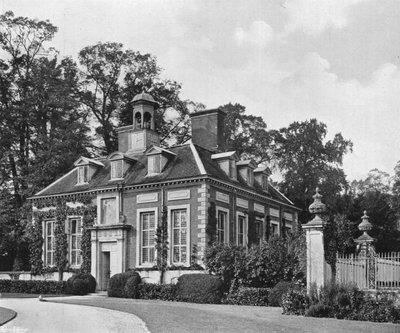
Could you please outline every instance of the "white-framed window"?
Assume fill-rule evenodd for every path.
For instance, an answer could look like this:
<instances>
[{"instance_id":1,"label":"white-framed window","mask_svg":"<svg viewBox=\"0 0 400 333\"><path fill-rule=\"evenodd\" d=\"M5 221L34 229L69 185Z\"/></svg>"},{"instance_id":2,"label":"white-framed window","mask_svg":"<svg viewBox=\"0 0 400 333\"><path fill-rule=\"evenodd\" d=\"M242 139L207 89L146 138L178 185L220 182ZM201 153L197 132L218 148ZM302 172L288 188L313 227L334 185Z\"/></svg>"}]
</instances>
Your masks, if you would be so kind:
<instances>
[{"instance_id":1,"label":"white-framed window","mask_svg":"<svg viewBox=\"0 0 400 333\"><path fill-rule=\"evenodd\" d=\"M47 220L49 221L45 221L45 254L44 252L46 266L54 266L55 264L54 258L55 246L55 236L54 232L55 226L55 221L53 220Z\"/></svg>"},{"instance_id":2,"label":"white-framed window","mask_svg":"<svg viewBox=\"0 0 400 333\"><path fill-rule=\"evenodd\" d=\"M154 154L156 155L152 155L148 156L148 174L156 174L161 172L161 154Z\"/></svg>"},{"instance_id":3,"label":"white-framed window","mask_svg":"<svg viewBox=\"0 0 400 333\"><path fill-rule=\"evenodd\" d=\"M82 262L81 248L82 226L82 218L80 217L69 218L70 232L70 262L71 266L80 266Z\"/></svg>"},{"instance_id":4,"label":"white-framed window","mask_svg":"<svg viewBox=\"0 0 400 333\"><path fill-rule=\"evenodd\" d=\"M219 243L229 243L229 211L230 210L219 207L216 208L217 212L217 224L216 237L216 241Z\"/></svg>"},{"instance_id":5,"label":"white-framed window","mask_svg":"<svg viewBox=\"0 0 400 333\"><path fill-rule=\"evenodd\" d=\"M89 166L87 165L83 165L85 166L79 166L78 169L78 173L77 184L84 184L88 183L89 175Z\"/></svg>"},{"instance_id":6,"label":"white-framed window","mask_svg":"<svg viewBox=\"0 0 400 333\"><path fill-rule=\"evenodd\" d=\"M246 216L243 213L239 212L237 214L236 237L236 244L239 245L246 246L247 244L247 220Z\"/></svg>"},{"instance_id":7,"label":"white-framed window","mask_svg":"<svg viewBox=\"0 0 400 333\"><path fill-rule=\"evenodd\" d=\"M117 214L117 201L116 197L110 197L108 198L101 198L100 201L100 224L114 224L118 223Z\"/></svg>"},{"instance_id":8,"label":"white-framed window","mask_svg":"<svg viewBox=\"0 0 400 333\"><path fill-rule=\"evenodd\" d=\"M257 219L255 220L255 224L256 242L257 244L261 244L262 243L263 235L263 221L261 219Z\"/></svg>"},{"instance_id":9,"label":"white-framed window","mask_svg":"<svg viewBox=\"0 0 400 333\"><path fill-rule=\"evenodd\" d=\"M140 254L141 256L140 261L142 265L150 264L154 264L155 260L155 244L156 228L155 211L150 211L146 212L140 212L141 238L140 240L141 244L141 249Z\"/></svg>"},{"instance_id":10,"label":"white-framed window","mask_svg":"<svg viewBox=\"0 0 400 333\"><path fill-rule=\"evenodd\" d=\"M123 178L123 160L121 159L122 160L117 160L111 161L111 179L119 179Z\"/></svg>"},{"instance_id":11,"label":"white-framed window","mask_svg":"<svg viewBox=\"0 0 400 333\"><path fill-rule=\"evenodd\" d=\"M236 180L237 178L237 172L236 161L232 159L230 159L229 162L229 174L232 179Z\"/></svg>"},{"instance_id":12,"label":"white-framed window","mask_svg":"<svg viewBox=\"0 0 400 333\"><path fill-rule=\"evenodd\" d=\"M182 206L168 206L169 226L169 230L171 230L170 236L171 252L171 257L170 262L174 265L189 265L190 263L190 205L184 205Z\"/></svg>"},{"instance_id":13,"label":"white-framed window","mask_svg":"<svg viewBox=\"0 0 400 333\"><path fill-rule=\"evenodd\" d=\"M270 235L273 236L279 235L279 223L277 222L270 222Z\"/></svg>"},{"instance_id":14,"label":"white-framed window","mask_svg":"<svg viewBox=\"0 0 400 333\"><path fill-rule=\"evenodd\" d=\"M149 208L145 208L137 209L137 221L136 225L137 231L136 254L137 252L136 265L141 266L150 267L154 266L156 259L156 252L155 248L156 238L156 230L158 223L158 208L154 207Z\"/></svg>"}]
</instances>

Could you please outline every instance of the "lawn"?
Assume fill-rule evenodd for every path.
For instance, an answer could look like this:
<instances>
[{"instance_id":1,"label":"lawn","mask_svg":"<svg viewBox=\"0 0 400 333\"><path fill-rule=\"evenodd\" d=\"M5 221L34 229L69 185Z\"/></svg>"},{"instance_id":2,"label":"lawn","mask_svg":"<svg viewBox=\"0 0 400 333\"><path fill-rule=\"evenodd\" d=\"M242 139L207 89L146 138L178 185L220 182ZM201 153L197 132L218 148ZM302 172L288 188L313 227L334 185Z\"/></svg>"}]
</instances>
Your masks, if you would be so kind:
<instances>
[{"instance_id":1,"label":"lawn","mask_svg":"<svg viewBox=\"0 0 400 333\"><path fill-rule=\"evenodd\" d=\"M191 332L227 332L231 333L240 332L284 332L337 333L360 332L399 333L399 325L352 321L322 318L315 318L281 315L281 308L222 305L214 305L143 300L125 299L96 296L60 299L54 298L48 301L101 307L134 314L144 320L152 333L163 333L172 332L176 333Z\"/></svg>"},{"instance_id":2,"label":"lawn","mask_svg":"<svg viewBox=\"0 0 400 333\"><path fill-rule=\"evenodd\" d=\"M0 326L6 323L15 317L17 314L15 311L8 309L0 307Z\"/></svg>"}]
</instances>

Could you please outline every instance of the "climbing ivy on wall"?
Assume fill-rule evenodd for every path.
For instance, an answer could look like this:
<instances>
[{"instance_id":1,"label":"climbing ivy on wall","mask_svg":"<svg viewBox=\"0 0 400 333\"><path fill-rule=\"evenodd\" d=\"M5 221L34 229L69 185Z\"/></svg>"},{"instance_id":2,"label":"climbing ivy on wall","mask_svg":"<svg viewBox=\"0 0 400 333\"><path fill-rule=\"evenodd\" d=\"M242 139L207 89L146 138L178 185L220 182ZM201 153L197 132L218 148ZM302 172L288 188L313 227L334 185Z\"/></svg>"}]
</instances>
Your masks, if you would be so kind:
<instances>
[{"instance_id":1,"label":"climbing ivy on wall","mask_svg":"<svg viewBox=\"0 0 400 333\"><path fill-rule=\"evenodd\" d=\"M206 228L206 232L208 241L208 245L212 245L216 240L217 222L216 211L216 207L215 202L210 202L210 206L208 209L208 222Z\"/></svg>"},{"instance_id":2,"label":"climbing ivy on wall","mask_svg":"<svg viewBox=\"0 0 400 333\"><path fill-rule=\"evenodd\" d=\"M169 245L168 238L168 228L167 211L167 207L163 206L161 214L160 221L158 224L156 231L156 242L155 247L157 254L156 262L157 264L157 268L160 273L160 283L163 284L164 282L164 277L168 264L168 260L167 262L168 256Z\"/></svg>"},{"instance_id":3,"label":"climbing ivy on wall","mask_svg":"<svg viewBox=\"0 0 400 333\"><path fill-rule=\"evenodd\" d=\"M68 242L67 235L65 231L65 222L67 218L66 208L67 207L65 202L61 202L57 207L55 217L54 237L55 237L54 261L60 275L60 280L62 280L62 274L68 262L67 257L68 246Z\"/></svg>"},{"instance_id":4,"label":"climbing ivy on wall","mask_svg":"<svg viewBox=\"0 0 400 333\"><path fill-rule=\"evenodd\" d=\"M54 232L55 240L55 265L61 276L68 264L67 256L68 252L68 242L65 225L68 216L82 216L82 225L81 248L82 262L80 271L89 273L91 269L91 233L89 229L94 224L94 220L97 214L97 208L92 203L94 196L81 196L66 200L54 199L47 199L36 204L36 208L55 207L46 211L37 211L33 212L36 223L31 225L29 230L30 238L30 249L31 255L30 260L32 273L36 274L40 274L46 271L52 271L47 267L43 267L42 255L43 249L42 221L46 219L55 219L55 228ZM78 202L85 205L73 208L67 206L66 202Z\"/></svg>"},{"instance_id":5,"label":"climbing ivy on wall","mask_svg":"<svg viewBox=\"0 0 400 333\"><path fill-rule=\"evenodd\" d=\"M29 256L31 267L31 272L34 274L41 274L43 267L42 252L43 246L42 223L42 219L39 215L35 223L28 224L27 234L29 241L29 246L30 258Z\"/></svg>"}]
</instances>

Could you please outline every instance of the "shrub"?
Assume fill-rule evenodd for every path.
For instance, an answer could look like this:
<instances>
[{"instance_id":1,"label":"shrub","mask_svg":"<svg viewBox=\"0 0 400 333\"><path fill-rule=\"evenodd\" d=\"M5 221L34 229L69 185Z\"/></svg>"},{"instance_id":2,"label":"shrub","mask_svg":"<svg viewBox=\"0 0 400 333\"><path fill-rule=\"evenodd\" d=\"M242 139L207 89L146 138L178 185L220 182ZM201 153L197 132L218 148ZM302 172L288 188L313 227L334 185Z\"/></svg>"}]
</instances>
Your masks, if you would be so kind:
<instances>
[{"instance_id":1,"label":"shrub","mask_svg":"<svg viewBox=\"0 0 400 333\"><path fill-rule=\"evenodd\" d=\"M220 277L224 284L224 291L234 290L241 286L261 288L267 287L272 288L281 280L289 281L293 280L300 281L304 279L304 250L305 246L304 237L301 233L292 235L286 239L279 237L272 237L268 242L264 242L258 246L253 246L249 249L239 246L220 244L214 244L207 247L204 262L209 272Z\"/></svg>"},{"instance_id":2,"label":"shrub","mask_svg":"<svg viewBox=\"0 0 400 333\"><path fill-rule=\"evenodd\" d=\"M294 288L295 286L296 285L292 282L282 281L276 284L271 290L269 294L269 305L272 306L277 307L281 307L282 305L282 297L290 288Z\"/></svg>"},{"instance_id":3,"label":"shrub","mask_svg":"<svg viewBox=\"0 0 400 333\"><path fill-rule=\"evenodd\" d=\"M282 302L283 314L305 315L305 310L309 307L309 301L305 289L291 288L287 293L282 296Z\"/></svg>"},{"instance_id":4,"label":"shrub","mask_svg":"<svg viewBox=\"0 0 400 333\"><path fill-rule=\"evenodd\" d=\"M314 317L330 317L332 316L333 308L329 306L324 304L319 303L317 304L312 304L305 312L305 316Z\"/></svg>"},{"instance_id":5,"label":"shrub","mask_svg":"<svg viewBox=\"0 0 400 333\"><path fill-rule=\"evenodd\" d=\"M84 295L88 293L95 292L96 285L96 281L94 277L90 274L84 273L79 273L74 275L67 280L66 287L66 292L70 294L79 295Z\"/></svg>"},{"instance_id":6,"label":"shrub","mask_svg":"<svg viewBox=\"0 0 400 333\"><path fill-rule=\"evenodd\" d=\"M223 288L223 283L218 277L210 275L204 274L184 274L178 278L177 286L176 292L177 300L181 301L199 303L208 303L217 304L221 303L222 298L223 294L222 290Z\"/></svg>"},{"instance_id":7,"label":"shrub","mask_svg":"<svg viewBox=\"0 0 400 333\"><path fill-rule=\"evenodd\" d=\"M74 280L72 284L72 293L76 295L86 295L88 290L88 285L86 281L78 278Z\"/></svg>"},{"instance_id":8,"label":"shrub","mask_svg":"<svg viewBox=\"0 0 400 333\"><path fill-rule=\"evenodd\" d=\"M365 299L362 305L358 311L354 315L352 319L368 321L377 322L400 322L400 309L395 307L393 302L394 301L384 297L379 300L374 299L370 298Z\"/></svg>"},{"instance_id":9,"label":"shrub","mask_svg":"<svg viewBox=\"0 0 400 333\"><path fill-rule=\"evenodd\" d=\"M136 272L134 271L127 271L129 272L119 273L114 275L110 278L107 289L108 295L110 297L125 297L125 285L129 278L135 275L141 276Z\"/></svg>"},{"instance_id":10,"label":"shrub","mask_svg":"<svg viewBox=\"0 0 400 333\"><path fill-rule=\"evenodd\" d=\"M141 281L141 278L139 274L138 273L129 277L124 287L124 291L125 297L130 298L138 298L139 294L139 285Z\"/></svg>"},{"instance_id":11,"label":"shrub","mask_svg":"<svg viewBox=\"0 0 400 333\"><path fill-rule=\"evenodd\" d=\"M61 294L65 293L66 285L66 281L45 281L23 280L0 280L0 292L19 293L42 294Z\"/></svg>"},{"instance_id":12,"label":"shrub","mask_svg":"<svg viewBox=\"0 0 400 333\"><path fill-rule=\"evenodd\" d=\"M230 304L241 305L264 306L268 306L268 302L269 288L259 288L243 287L239 287L236 291L229 294L226 301Z\"/></svg>"},{"instance_id":13,"label":"shrub","mask_svg":"<svg viewBox=\"0 0 400 333\"><path fill-rule=\"evenodd\" d=\"M147 283L141 283L138 287L138 298L143 299L156 299L166 301L172 301L176 300L176 284L167 284L163 285Z\"/></svg>"},{"instance_id":14,"label":"shrub","mask_svg":"<svg viewBox=\"0 0 400 333\"><path fill-rule=\"evenodd\" d=\"M217 275L223 281L223 289L226 293L230 290L232 285L234 286L241 283L240 282L243 278L243 272L242 267L244 267L246 262L245 258L246 254L246 250L243 246L230 245L216 243L206 248L204 262L209 273Z\"/></svg>"}]
</instances>

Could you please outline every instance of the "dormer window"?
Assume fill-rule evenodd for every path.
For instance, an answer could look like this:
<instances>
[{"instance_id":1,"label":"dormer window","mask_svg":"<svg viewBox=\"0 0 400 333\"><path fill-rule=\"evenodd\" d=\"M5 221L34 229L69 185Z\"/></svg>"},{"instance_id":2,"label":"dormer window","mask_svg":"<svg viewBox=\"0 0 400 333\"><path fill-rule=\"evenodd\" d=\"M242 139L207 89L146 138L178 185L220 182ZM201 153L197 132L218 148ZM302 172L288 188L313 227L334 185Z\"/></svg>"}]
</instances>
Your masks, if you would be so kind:
<instances>
[{"instance_id":1,"label":"dormer window","mask_svg":"<svg viewBox=\"0 0 400 333\"><path fill-rule=\"evenodd\" d=\"M126 172L130 166L135 160L131 158L120 152L115 152L110 155L109 155L108 159L110 160L110 180L119 180L123 179Z\"/></svg>"},{"instance_id":2,"label":"dormer window","mask_svg":"<svg viewBox=\"0 0 400 333\"><path fill-rule=\"evenodd\" d=\"M268 178L271 173L271 172L268 167L264 166L260 166L254 170L255 181L257 182L260 187L261 185L262 190L266 192L268 191Z\"/></svg>"},{"instance_id":3,"label":"dormer window","mask_svg":"<svg viewBox=\"0 0 400 333\"><path fill-rule=\"evenodd\" d=\"M122 159L120 160L116 160L111 162L111 179L119 179L123 178L123 161Z\"/></svg>"},{"instance_id":4,"label":"dormer window","mask_svg":"<svg viewBox=\"0 0 400 333\"><path fill-rule=\"evenodd\" d=\"M77 184L84 184L88 183L89 173L89 166L87 165L83 165L85 166L79 166L78 169L78 177Z\"/></svg>"},{"instance_id":5,"label":"dormer window","mask_svg":"<svg viewBox=\"0 0 400 333\"><path fill-rule=\"evenodd\" d=\"M235 151L230 151L232 152L227 152L215 154L214 154L210 157L217 162L219 166L229 178L234 179L232 180L237 180L237 174L236 163L238 160L238 156L237 156Z\"/></svg>"},{"instance_id":6,"label":"dormer window","mask_svg":"<svg viewBox=\"0 0 400 333\"><path fill-rule=\"evenodd\" d=\"M76 185L81 185L88 184L91 179L96 172L98 168L104 167L104 164L98 161L84 157L80 157L74 164L77 169L77 181Z\"/></svg>"},{"instance_id":7,"label":"dormer window","mask_svg":"<svg viewBox=\"0 0 400 333\"><path fill-rule=\"evenodd\" d=\"M152 155L148 157L148 174L156 174L161 172L161 166L160 161L161 157L160 154L156 154L158 155Z\"/></svg>"},{"instance_id":8,"label":"dormer window","mask_svg":"<svg viewBox=\"0 0 400 333\"><path fill-rule=\"evenodd\" d=\"M175 154L170 151L156 146L151 146L148 150L146 154L148 156L147 160L148 166L148 171L147 175L153 175L161 173L165 168L169 160L175 156Z\"/></svg>"},{"instance_id":9,"label":"dormer window","mask_svg":"<svg viewBox=\"0 0 400 333\"><path fill-rule=\"evenodd\" d=\"M257 165L256 164L253 160L248 160L244 161L241 161L237 163L238 171L240 175L243 179L248 185L253 186L254 184L254 169L255 169Z\"/></svg>"}]
</instances>

